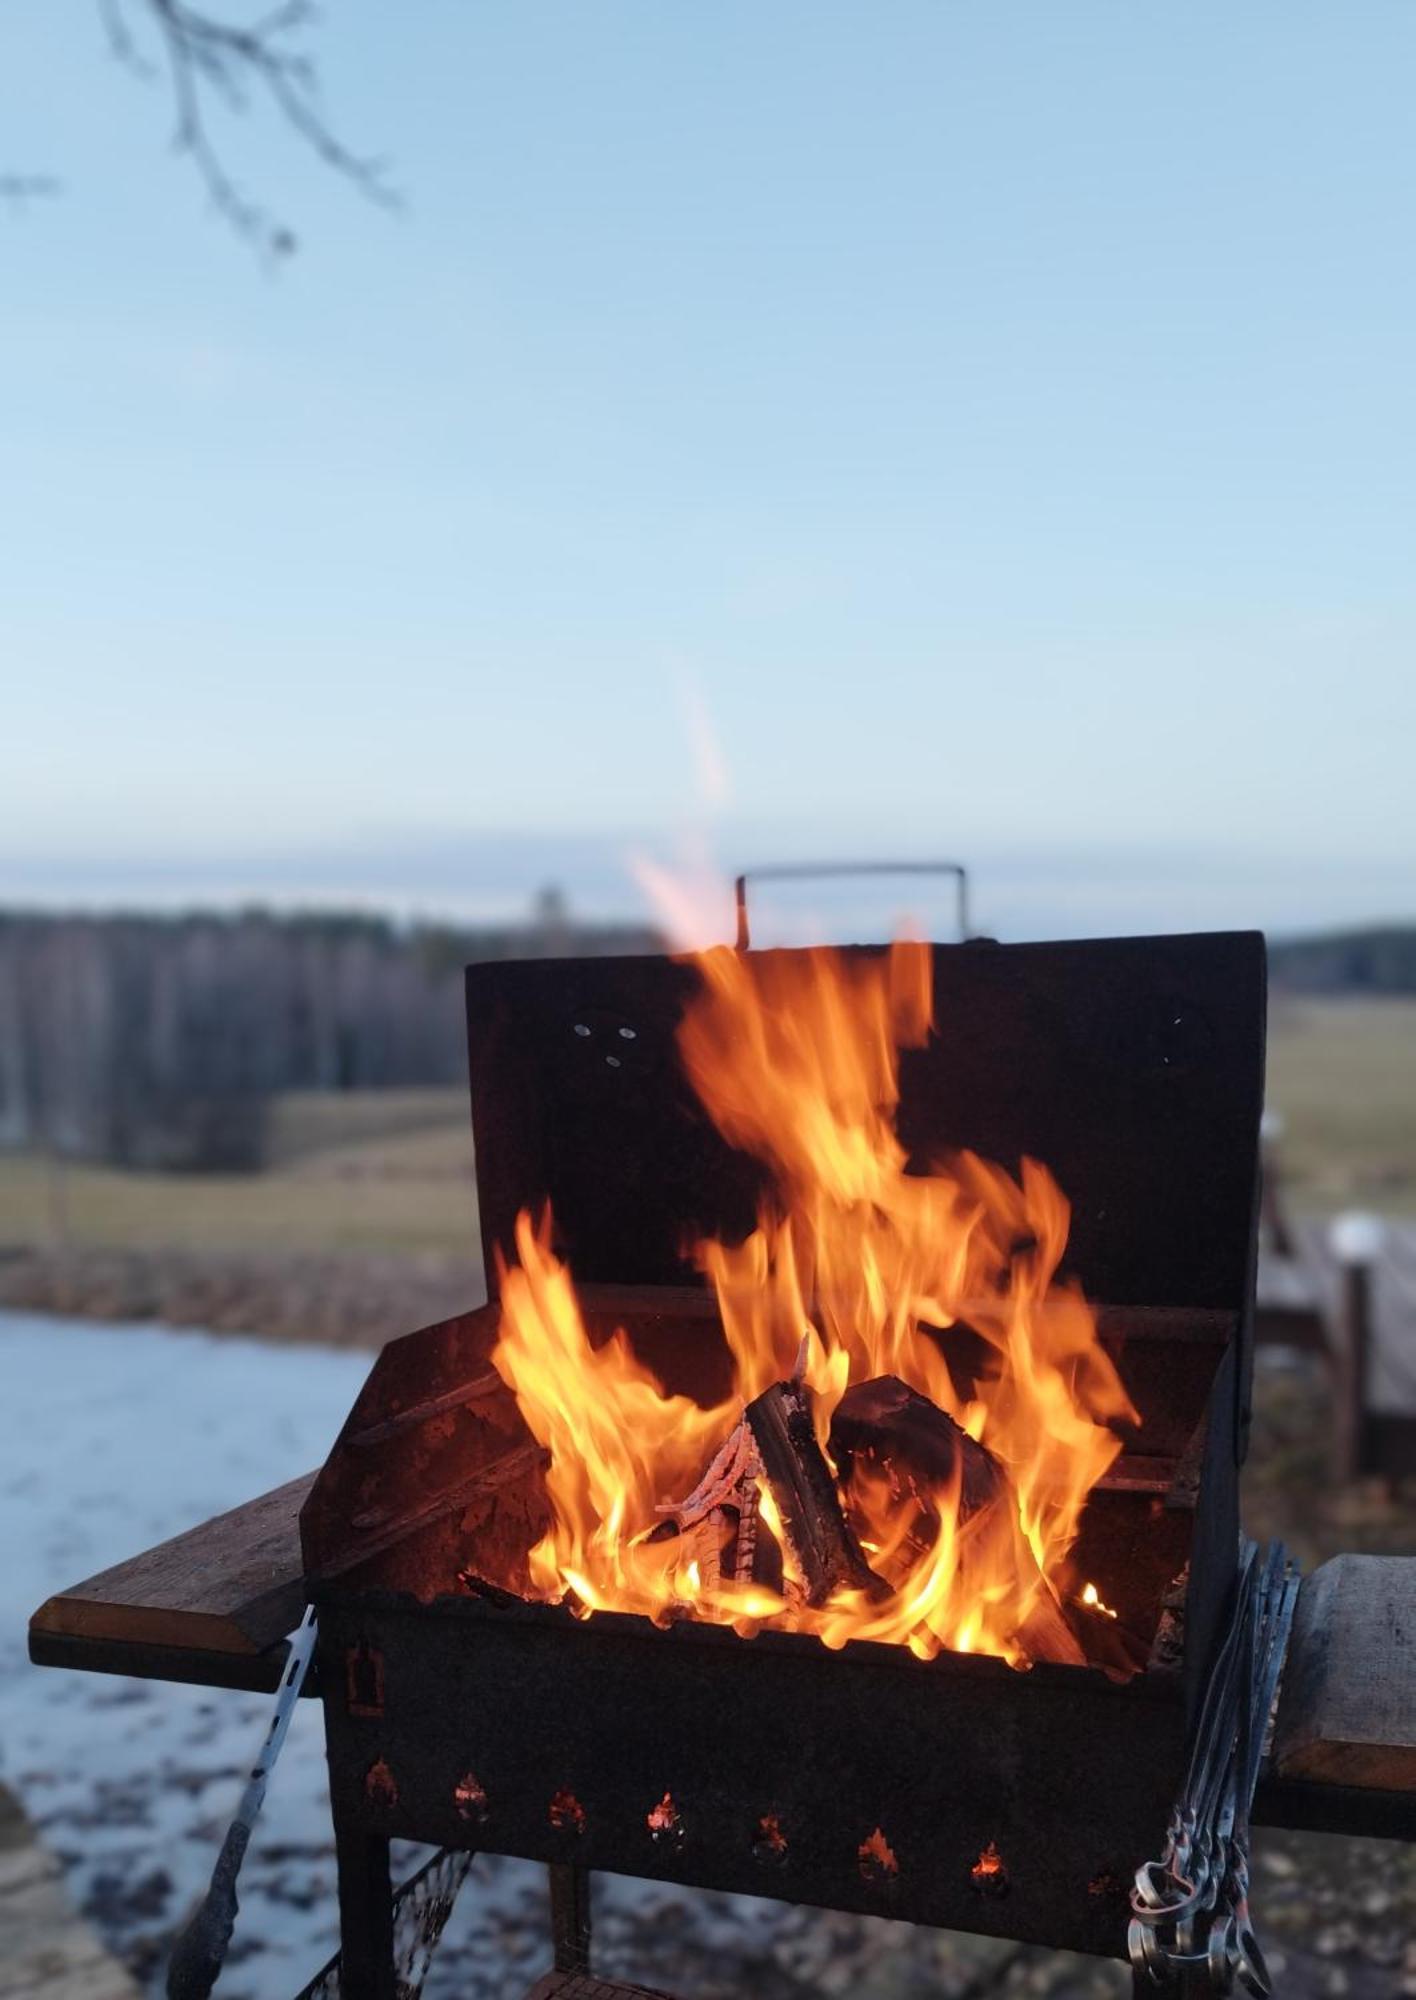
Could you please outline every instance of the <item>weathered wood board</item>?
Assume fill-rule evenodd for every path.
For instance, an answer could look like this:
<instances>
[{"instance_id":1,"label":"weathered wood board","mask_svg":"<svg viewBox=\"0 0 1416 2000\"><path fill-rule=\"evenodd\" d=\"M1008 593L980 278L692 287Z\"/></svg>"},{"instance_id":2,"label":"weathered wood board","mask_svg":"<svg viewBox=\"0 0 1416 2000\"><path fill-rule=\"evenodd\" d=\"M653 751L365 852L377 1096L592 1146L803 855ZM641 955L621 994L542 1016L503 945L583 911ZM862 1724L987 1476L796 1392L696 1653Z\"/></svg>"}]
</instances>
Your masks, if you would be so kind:
<instances>
[{"instance_id":1,"label":"weathered wood board","mask_svg":"<svg viewBox=\"0 0 1416 2000\"><path fill-rule=\"evenodd\" d=\"M299 1511L314 1480L313 1472L49 1598L31 1618L32 1641L45 1635L86 1642L96 1650L106 1643L248 1657L261 1654L284 1638L300 1620L305 1602L298 1525Z\"/></svg>"},{"instance_id":2,"label":"weathered wood board","mask_svg":"<svg viewBox=\"0 0 1416 2000\"><path fill-rule=\"evenodd\" d=\"M1328 1561L1303 1582L1299 1596L1277 1721L1273 1763L1279 1778L1416 1795L1416 1559L1345 1554Z\"/></svg>"}]
</instances>

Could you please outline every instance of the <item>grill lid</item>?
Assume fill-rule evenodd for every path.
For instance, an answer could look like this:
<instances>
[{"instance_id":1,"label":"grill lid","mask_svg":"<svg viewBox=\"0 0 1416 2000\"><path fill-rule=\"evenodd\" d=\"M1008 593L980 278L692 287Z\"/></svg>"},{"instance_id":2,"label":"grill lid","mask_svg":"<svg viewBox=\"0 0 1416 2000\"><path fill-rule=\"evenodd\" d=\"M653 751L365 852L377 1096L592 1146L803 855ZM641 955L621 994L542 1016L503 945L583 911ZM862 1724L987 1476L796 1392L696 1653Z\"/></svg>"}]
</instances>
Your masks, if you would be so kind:
<instances>
[{"instance_id":1,"label":"grill lid","mask_svg":"<svg viewBox=\"0 0 1416 2000\"><path fill-rule=\"evenodd\" d=\"M902 1054L899 1132L916 1160L966 1146L1016 1173L1025 1153L1046 1163L1073 1206L1065 1273L1079 1278L1089 1298L1114 1306L1219 1307L1243 1315L1252 1290L1265 1020L1265 949L1258 932L1014 945L982 941L933 948L936 1031L925 1048ZM698 1283L684 1246L703 1233L739 1238L752 1228L764 1170L721 1139L681 1074L675 1026L698 981L692 965L654 956L485 963L467 968L466 989L478 1192L489 1285L496 1292L496 1251L509 1251L517 1210L552 1203L558 1244L580 1282L654 1286Z\"/></svg>"}]
</instances>

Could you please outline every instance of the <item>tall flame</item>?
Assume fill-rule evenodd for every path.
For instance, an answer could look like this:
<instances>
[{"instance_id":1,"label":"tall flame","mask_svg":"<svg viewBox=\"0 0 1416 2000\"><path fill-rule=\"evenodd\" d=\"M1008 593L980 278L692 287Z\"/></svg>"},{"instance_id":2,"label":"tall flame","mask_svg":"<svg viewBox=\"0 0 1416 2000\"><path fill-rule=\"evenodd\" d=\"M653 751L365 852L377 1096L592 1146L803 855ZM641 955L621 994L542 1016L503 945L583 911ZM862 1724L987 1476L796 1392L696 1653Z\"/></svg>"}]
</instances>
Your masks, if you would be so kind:
<instances>
[{"instance_id":1,"label":"tall flame","mask_svg":"<svg viewBox=\"0 0 1416 2000\"><path fill-rule=\"evenodd\" d=\"M530 1556L533 1589L587 1611L602 1609L809 1630L835 1646L852 1637L905 1643L926 1657L942 1648L995 1653L1018 1664L1058 1651L1056 1593L1088 1494L1121 1448L1110 1423L1134 1415L1080 1290L1057 1277L1070 1223L1067 1201L1044 1166L1025 1159L1019 1179L969 1152L927 1164L910 1163L896 1131L900 1049L922 1046L932 1029L931 952L901 941L887 955L848 957L830 950L752 957L720 947L694 956L703 985L679 1027L681 1061L701 1101L724 1137L771 1168L772 1190L744 1242L701 1241L695 1256L714 1287L733 1366L731 1394L716 1408L668 1391L638 1359L624 1331L596 1349L589 1340L569 1272L550 1248L550 1220L518 1219L515 1264L501 1272L502 1318L494 1361L551 1461L547 1477L554 1524ZM818 1607L756 1585L706 1579L672 1537L654 1536L665 1507L690 1493L749 1401L798 1369L806 1374L823 1449L833 1412L849 1385L892 1374L945 1410L1003 1469L997 1496L968 1511L958 1487L925 1495L863 1456L855 1462L843 1499L873 1568L892 1588L883 1601L843 1587ZM963 1322L982 1340L989 1360L963 1401L947 1362L948 1329ZM770 1493L762 1488L763 1522L780 1537Z\"/></svg>"}]
</instances>

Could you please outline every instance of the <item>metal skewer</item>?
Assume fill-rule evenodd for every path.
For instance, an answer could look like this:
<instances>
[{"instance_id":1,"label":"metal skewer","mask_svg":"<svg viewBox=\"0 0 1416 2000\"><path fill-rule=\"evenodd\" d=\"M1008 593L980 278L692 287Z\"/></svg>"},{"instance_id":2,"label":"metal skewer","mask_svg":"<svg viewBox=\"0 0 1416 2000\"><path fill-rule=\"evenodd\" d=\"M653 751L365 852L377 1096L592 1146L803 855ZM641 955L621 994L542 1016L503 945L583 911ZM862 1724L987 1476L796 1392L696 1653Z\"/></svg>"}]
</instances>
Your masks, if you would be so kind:
<instances>
[{"instance_id":1,"label":"metal skewer","mask_svg":"<svg viewBox=\"0 0 1416 2000\"><path fill-rule=\"evenodd\" d=\"M208 2000L228 1951L239 1906L235 1884L264 1798L270 1774L278 1757L313 1656L317 1633L315 1608L309 1607L292 1639L274 1714L264 1741L218 1855L205 1896L177 1940L169 1964L166 1986L168 2000Z\"/></svg>"}]
</instances>

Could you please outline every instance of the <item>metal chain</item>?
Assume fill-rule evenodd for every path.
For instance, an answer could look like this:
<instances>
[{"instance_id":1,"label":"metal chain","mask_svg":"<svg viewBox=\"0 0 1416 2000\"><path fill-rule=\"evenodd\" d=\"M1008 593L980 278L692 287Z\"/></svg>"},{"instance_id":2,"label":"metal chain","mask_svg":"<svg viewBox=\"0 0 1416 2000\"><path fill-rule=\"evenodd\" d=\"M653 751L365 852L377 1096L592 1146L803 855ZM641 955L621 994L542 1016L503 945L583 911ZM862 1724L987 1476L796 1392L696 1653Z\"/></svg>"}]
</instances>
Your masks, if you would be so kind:
<instances>
[{"instance_id":1,"label":"metal chain","mask_svg":"<svg viewBox=\"0 0 1416 2000\"><path fill-rule=\"evenodd\" d=\"M443 1849L403 1884L394 1894L394 1962L399 2000L418 2000L435 1952L474 1857L469 1851ZM338 1954L299 1994L296 2000L342 2000L341 1958Z\"/></svg>"}]
</instances>

